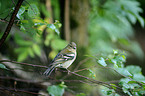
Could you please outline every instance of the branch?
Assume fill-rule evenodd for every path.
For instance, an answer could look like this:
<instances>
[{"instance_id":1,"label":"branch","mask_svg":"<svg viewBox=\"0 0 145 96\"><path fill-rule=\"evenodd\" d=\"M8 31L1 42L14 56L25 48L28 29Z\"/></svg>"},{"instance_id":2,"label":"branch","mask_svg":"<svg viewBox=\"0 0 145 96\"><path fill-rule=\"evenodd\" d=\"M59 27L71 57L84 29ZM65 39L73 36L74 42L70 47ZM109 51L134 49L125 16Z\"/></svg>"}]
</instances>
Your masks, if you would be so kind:
<instances>
[{"instance_id":1,"label":"branch","mask_svg":"<svg viewBox=\"0 0 145 96\"><path fill-rule=\"evenodd\" d=\"M0 17L0 21L6 23L8 23L8 21L4 19L1 19Z\"/></svg>"},{"instance_id":2,"label":"branch","mask_svg":"<svg viewBox=\"0 0 145 96\"><path fill-rule=\"evenodd\" d=\"M20 66L16 65L19 64L20 65L20 64L24 65L28 65L34 67L32 66L37 67L35 66L43 68L42 67L41 65L36 65L24 63L20 63L15 61L7 60L0 60L0 63L2 63L9 67L11 69L16 69L18 70L14 70L15 74L22 78L28 79L29 80L33 80L34 82L38 82L43 80L42 76L41 78L40 76L42 75L38 76L37 76L35 72L30 72L21 70L22 68L22 66Z\"/></svg>"},{"instance_id":3,"label":"branch","mask_svg":"<svg viewBox=\"0 0 145 96\"><path fill-rule=\"evenodd\" d=\"M0 87L0 90L6 90L12 92L10 91L14 92L13 91L17 92L21 92L30 94L37 95L45 96L45 95L38 93L27 91L19 89L11 88Z\"/></svg>"},{"instance_id":4,"label":"branch","mask_svg":"<svg viewBox=\"0 0 145 96\"><path fill-rule=\"evenodd\" d=\"M14 22L16 16L20 7L22 4L22 2L25 0L19 0L12 15L8 25L7 26L7 27L1 39L0 40L0 48L6 39L9 33Z\"/></svg>"},{"instance_id":5,"label":"branch","mask_svg":"<svg viewBox=\"0 0 145 96\"><path fill-rule=\"evenodd\" d=\"M48 68L47 66L37 65L27 63L23 63L10 60L0 60L0 62L9 62L17 64L26 65L35 67Z\"/></svg>"},{"instance_id":6,"label":"branch","mask_svg":"<svg viewBox=\"0 0 145 96\"><path fill-rule=\"evenodd\" d=\"M14 77L10 77L6 76L7 77L3 76L0 76L0 79L11 80L18 81L18 82L31 83L41 84L45 81L34 82L33 80L27 80L19 78ZM87 84L86 83L90 85L89 83L88 83L84 80L60 80L62 79L58 80L54 79L56 80L47 80L48 83L48 81L51 82L63 82L61 81L66 82L78 82L79 84L79 82L83 83Z\"/></svg>"},{"instance_id":7,"label":"branch","mask_svg":"<svg viewBox=\"0 0 145 96\"><path fill-rule=\"evenodd\" d=\"M114 71L118 74L122 76L131 80L132 81L133 81L137 82L140 86L145 85L145 84L143 84L137 81L132 79L132 78L126 76L120 73L115 69L110 67L102 67L100 68L105 68L110 69Z\"/></svg>"},{"instance_id":8,"label":"branch","mask_svg":"<svg viewBox=\"0 0 145 96\"><path fill-rule=\"evenodd\" d=\"M70 81L68 80L64 81L66 80L49 80L47 81L52 81L59 82L57 81L71 82L80 82L85 83L91 85L101 85L107 87L111 89L114 89L118 94L126 96L126 95L127 94L123 93L122 88L116 85L113 85L108 82L99 81L85 76L81 75L76 73L77 71L72 72L68 70L69 71L62 71L64 72L68 72L79 77L86 79L87 80L77 80L79 81L71 80ZM40 67L47 68L46 66L36 65L24 63L20 63L15 61L7 60L0 60L0 62L10 62L20 64L32 66ZM19 81L19 80L19 79L11 78L8 79L13 79ZM39 83L43 81L38 80L40 81L36 81L38 82L36 83L40 82ZM20 80L21 81L26 82L25 80ZM31 82L35 82L33 81L28 81ZM116 87L116 89L112 88L115 87ZM87 68L84 69L85 71L86 69ZM83 69L80 70L81 72L82 70Z\"/></svg>"},{"instance_id":9,"label":"branch","mask_svg":"<svg viewBox=\"0 0 145 96\"><path fill-rule=\"evenodd\" d=\"M80 61L76 67L75 69L74 67L74 71L78 70L79 67L91 58L85 58L84 60Z\"/></svg>"},{"instance_id":10,"label":"branch","mask_svg":"<svg viewBox=\"0 0 145 96\"><path fill-rule=\"evenodd\" d=\"M115 89L114 89L117 93L124 96L129 96L122 91L122 90L123 89L116 85L111 85L110 83L106 82L98 81L94 79L89 78L78 74L74 72L69 72L71 73L78 76L86 79L93 83L100 84L100 85L105 86L111 89L113 89L112 86L117 88Z\"/></svg>"}]
</instances>

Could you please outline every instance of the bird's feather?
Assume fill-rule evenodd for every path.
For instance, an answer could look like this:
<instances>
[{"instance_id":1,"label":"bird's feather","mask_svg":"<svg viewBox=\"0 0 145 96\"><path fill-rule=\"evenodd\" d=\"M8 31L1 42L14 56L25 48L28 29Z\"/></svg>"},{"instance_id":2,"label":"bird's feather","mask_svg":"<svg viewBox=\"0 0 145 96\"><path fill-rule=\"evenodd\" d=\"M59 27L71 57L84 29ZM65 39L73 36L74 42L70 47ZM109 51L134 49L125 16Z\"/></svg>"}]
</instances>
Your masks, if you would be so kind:
<instances>
[{"instance_id":1,"label":"bird's feather","mask_svg":"<svg viewBox=\"0 0 145 96\"><path fill-rule=\"evenodd\" d=\"M54 64L53 66L49 67L43 74L46 76L49 76L55 68Z\"/></svg>"}]
</instances>

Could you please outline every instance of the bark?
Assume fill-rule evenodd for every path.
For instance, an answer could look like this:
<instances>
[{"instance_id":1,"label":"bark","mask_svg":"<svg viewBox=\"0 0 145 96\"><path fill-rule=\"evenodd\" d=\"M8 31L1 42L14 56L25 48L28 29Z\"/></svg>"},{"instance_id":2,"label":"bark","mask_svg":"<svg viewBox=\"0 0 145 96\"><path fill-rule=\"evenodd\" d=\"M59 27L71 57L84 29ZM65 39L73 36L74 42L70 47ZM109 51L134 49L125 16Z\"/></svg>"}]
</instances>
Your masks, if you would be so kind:
<instances>
[{"instance_id":1,"label":"bark","mask_svg":"<svg viewBox=\"0 0 145 96\"><path fill-rule=\"evenodd\" d=\"M70 16L71 20L70 18L71 30L71 40L76 42L80 45L78 46L87 46L88 44L88 34L87 29L88 31L87 27L88 23L89 9L89 1L87 0L70 0Z\"/></svg>"}]
</instances>

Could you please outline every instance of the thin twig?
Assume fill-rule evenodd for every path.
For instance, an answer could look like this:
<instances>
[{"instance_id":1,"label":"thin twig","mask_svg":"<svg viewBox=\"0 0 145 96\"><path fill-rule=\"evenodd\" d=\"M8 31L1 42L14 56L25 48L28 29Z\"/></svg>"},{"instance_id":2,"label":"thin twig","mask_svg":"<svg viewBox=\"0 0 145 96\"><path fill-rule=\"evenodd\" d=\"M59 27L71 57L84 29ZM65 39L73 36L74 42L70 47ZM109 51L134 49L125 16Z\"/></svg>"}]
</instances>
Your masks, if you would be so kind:
<instances>
[{"instance_id":1,"label":"thin twig","mask_svg":"<svg viewBox=\"0 0 145 96\"><path fill-rule=\"evenodd\" d=\"M143 84L137 81L132 79L132 78L126 76L118 72L117 70L110 67L102 67L100 68L105 68L110 69L114 71L120 75L131 80L136 82L140 85L145 85L145 84Z\"/></svg>"},{"instance_id":2,"label":"thin twig","mask_svg":"<svg viewBox=\"0 0 145 96\"><path fill-rule=\"evenodd\" d=\"M8 15L2 20L5 20L10 16L12 9L13 8L9 9ZM12 3L11 6L12 8ZM15 6L15 5L14 4L14 6Z\"/></svg>"},{"instance_id":3,"label":"thin twig","mask_svg":"<svg viewBox=\"0 0 145 96\"><path fill-rule=\"evenodd\" d=\"M122 88L116 85L111 85L110 83L106 82L98 81L94 79L92 79L88 77L86 77L82 75L78 74L74 72L69 71L71 72L70 73L75 75L86 79L93 83L105 86L111 89L113 89L112 86L117 88L115 89L114 89L117 93L123 95L123 96L127 96L122 90Z\"/></svg>"},{"instance_id":4,"label":"thin twig","mask_svg":"<svg viewBox=\"0 0 145 96\"><path fill-rule=\"evenodd\" d=\"M15 0L11 0L14 5L15 6L16 6L15 2L13 1Z\"/></svg>"},{"instance_id":5,"label":"thin twig","mask_svg":"<svg viewBox=\"0 0 145 96\"><path fill-rule=\"evenodd\" d=\"M0 60L0 62L9 62L18 64L31 66L35 67L48 68L47 66L37 65L27 63L23 63L10 60Z\"/></svg>"},{"instance_id":6,"label":"thin twig","mask_svg":"<svg viewBox=\"0 0 145 96\"><path fill-rule=\"evenodd\" d=\"M27 91L19 89L15 90L14 88L10 88L0 87L0 90L5 90L10 91L21 92L25 93L38 95L45 96L45 95L38 93Z\"/></svg>"},{"instance_id":7,"label":"thin twig","mask_svg":"<svg viewBox=\"0 0 145 96\"><path fill-rule=\"evenodd\" d=\"M8 21L4 19L1 19L0 17L0 21L6 23L8 23Z\"/></svg>"},{"instance_id":8,"label":"thin twig","mask_svg":"<svg viewBox=\"0 0 145 96\"><path fill-rule=\"evenodd\" d=\"M80 61L74 70L75 71L84 63L90 59L91 58L85 58L84 60Z\"/></svg>"},{"instance_id":9,"label":"thin twig","mask_svg":"<svg viewBox=\"0 0 145 96\"><path fill-rule=\"evenodd\" d=\"M25 1L30 7L36 16L36 13L33 8L29 3L30 2L28 2L25 0Z\"/></svg>"},{"instance_id":10,"label":"thin twig","mask_svg":"<svg viewBox=\"0 0 145 96\"><path fill-rule=\"evenodd\" d=\"M44 82L44 81L35 82L32 80L26 80L18 78L12 77L10 77L0 76L0 79L11 80L22 82L29 83L35 83L40 84ZM85 80L47 80L47 82L63 82L61 81L66 82L79 82L87 84L86 83L89 85L97 85L95 84L88 84L90 83Z\"/></svg>"}]
</instances>

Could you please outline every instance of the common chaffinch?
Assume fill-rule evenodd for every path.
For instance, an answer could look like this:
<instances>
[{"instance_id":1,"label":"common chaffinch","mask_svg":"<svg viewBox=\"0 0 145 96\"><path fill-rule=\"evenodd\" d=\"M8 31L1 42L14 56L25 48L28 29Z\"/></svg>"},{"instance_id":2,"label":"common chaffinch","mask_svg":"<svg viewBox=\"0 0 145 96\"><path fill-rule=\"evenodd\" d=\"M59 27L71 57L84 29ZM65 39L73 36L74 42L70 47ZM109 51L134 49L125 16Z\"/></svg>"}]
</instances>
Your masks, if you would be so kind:
<instances>
[{"instance_id":1,"label":"common chaffinch","mask_svg":"<svg viewBox=\"0 0 145 96\"><path fill-rule=\"evenodd\" d=\"M70 43L63 49L57 54L50 64L48 69L43 73L44 75L49 76L51 73L56 67L63 68L67 69L74 61L76 58L77 53L76 52L76 44L73 42Z\"/></svg>"}]
</instances>

